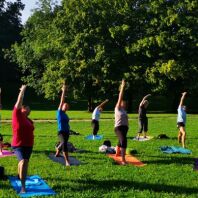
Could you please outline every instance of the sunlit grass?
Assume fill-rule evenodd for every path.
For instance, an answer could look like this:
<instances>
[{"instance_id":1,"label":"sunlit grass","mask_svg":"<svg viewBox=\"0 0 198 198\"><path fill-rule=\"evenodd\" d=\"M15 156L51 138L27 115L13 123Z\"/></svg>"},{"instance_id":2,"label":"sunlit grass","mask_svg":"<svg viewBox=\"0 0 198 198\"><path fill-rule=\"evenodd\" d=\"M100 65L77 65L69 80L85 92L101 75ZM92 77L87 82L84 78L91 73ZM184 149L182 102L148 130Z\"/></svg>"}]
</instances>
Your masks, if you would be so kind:
<instances>
[{"instance_id":1,"label":"sunlit grass","mask_svg":"<svg viewBox=\"0 0 198 198\"><path fill-rule=\"evenodd\" d=\"M155 136L164 133L171 138L167 140L161 140L155 139L144 142L138 142L128 139L128 147L138 150L137 158L147 164L145 167L125 166L121 166L115 165L111 159L98 152L98 147L102 144L105 139L109 139L113 145L116 145L117 139L114 133L113 125L114 123L113 119L103 120L100 121L100 134L104 134L104 139L100 141L88 141L83 138L91 132L91 125L89 121L71 121L71 128L76 131L80 132L80 136L70 136L70 140L77 148L86 150L86 153L73 153L70 155L74 156L84 164L77 166L72 166L68 171L62 165L52 162L47 156L50 152L54 152L54 146L57 140L57 128L56 123L51 122L39 123L35 123L35 143L34 150L30 162L29 175L38 174L58 193L55 197L138 197L159 197L163 198L182 197L197 197L198 191L197 172L193 171L193 164L194 160L198 155L198 150L197 143L198 139L197 120L198 116L188 115L187 126L187 147L193 151L192 155L172 154L172 155L160 153L159 147L165 145L179 145L177 142L176 115L172 114L149 114L149 135ZM17 175L17 162L16 157L0 158L0 165L5 167L7 175ZM0 181L0 197L16 197L16 193L12 188L8 180ZM134 137L138 129L137 122L137 115L134 114L130 116L130 128L128 133L128 137ZM5 141L10 141L11 137L11 128L10 123L3 123L1 129L1 133L3 133ZM85 118L90 119L90 113L73 111L69 111L70 117L75 116L76 119ZM49 112L52 114L43 114L32 112L32 118L43 116L49 117L55 112ZM113 113L103 113L101 118L113 118ZM2 111L2 117L6 115Z\"/></svg>"}]
</instances>

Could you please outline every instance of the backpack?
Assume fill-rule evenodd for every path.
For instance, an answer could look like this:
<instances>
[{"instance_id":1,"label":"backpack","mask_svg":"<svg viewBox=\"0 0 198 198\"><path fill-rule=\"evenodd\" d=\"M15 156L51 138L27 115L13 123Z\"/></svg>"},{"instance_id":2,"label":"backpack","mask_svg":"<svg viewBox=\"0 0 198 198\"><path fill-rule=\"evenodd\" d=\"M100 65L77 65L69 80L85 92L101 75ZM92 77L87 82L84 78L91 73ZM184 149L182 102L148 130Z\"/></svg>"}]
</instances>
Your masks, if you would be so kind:
<instances>
[{"instance_id":1,"label":"backpack","mask_svg":"<svg viewBox=\"0 0 198 198\"><path fill-rule=\"evenodd\" d=\"M107 147L111 147L111 143L110 140L105 140L103 143L103 145L106 145Z\"/></svg>"}]
</instances>

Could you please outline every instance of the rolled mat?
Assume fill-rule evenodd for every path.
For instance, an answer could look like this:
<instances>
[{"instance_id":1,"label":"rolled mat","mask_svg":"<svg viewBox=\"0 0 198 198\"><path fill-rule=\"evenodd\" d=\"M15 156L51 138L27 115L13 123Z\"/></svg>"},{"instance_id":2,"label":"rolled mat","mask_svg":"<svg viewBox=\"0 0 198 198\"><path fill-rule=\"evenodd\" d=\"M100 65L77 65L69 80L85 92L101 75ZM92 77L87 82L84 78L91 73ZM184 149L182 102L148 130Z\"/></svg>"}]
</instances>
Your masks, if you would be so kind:
<instances>
[{"instance_id":1,"label":"rolled mat","mask_svg":"<svg viewBox=\"0 0 198 198\"><path fill-rule=\"evenodd\" d=\"M26 193L20 193L21 187L21 183L18 177L10 176L8 176L9 180L10 180L11 184L16 191L19 196L22 197L42 196L51 195L55 195L56 193L48 186L44 180L37 175L33 175L35 176L28 176L26 180Z\"/></svg>"},{"instance_id":2,"label":"rolled mat","mask_svg":"<svg viewBox=\"0 0 198 198\"><path fill-rule=\"evenodd\" d=\"M126 155L125 157L127 164L129 164L140 167L147 165L137 159L136 157L130 155ZM109 157L115 160L116 163L120 165L122 164L122 160L121 156L116 157L116 155L114 154L108 154L108 158Z\"/></svg>"},{"instance_id":3,"label":"rolled mat","mask_svg":"<svg viewBox=\"0 0 198 198\"><path fill-rule=\"evenodd\" d=\"M89 135L84 138L87 140L101 140L103 137L103 135L98 135L92 136L94 135Z\"/></svg>"},{"instance_id":4,"label":"rolled mat","mask_svg":"<svg viewBox=\"0 0 198 198\"><path fill-rule=\"evenodd\" d=\"M61 164L65 166L65 160L63 156L57 157L54 156L54 154L50 154L48 157L53 161ZM79 165L82 163L80 161L73 157L69 156L70 165Z\"/></svg>"},{"instance_id":5,"label":"rolled mat","mask_svg":"<svg viewBox=\"0 0 198 198\"><path fill-rule=\"evenodd\" d=\"M7 150L3 150L2 153L2 155L0 155L0 158L11 156L12 156L16 155L12 152Z\"/></svg>"}]
</instances>

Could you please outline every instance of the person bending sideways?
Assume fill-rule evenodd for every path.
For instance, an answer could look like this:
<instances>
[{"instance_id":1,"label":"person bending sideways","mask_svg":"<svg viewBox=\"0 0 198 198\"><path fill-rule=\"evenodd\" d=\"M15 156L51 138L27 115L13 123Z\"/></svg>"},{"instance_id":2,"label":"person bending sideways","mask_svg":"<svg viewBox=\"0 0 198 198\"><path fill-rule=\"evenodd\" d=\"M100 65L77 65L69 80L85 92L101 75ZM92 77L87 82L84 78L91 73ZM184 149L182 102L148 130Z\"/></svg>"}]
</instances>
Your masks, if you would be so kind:
<instances>
[{"instance_id":1,"label":"person bending sideways","mask_svg":"<svg viewBox=\"0 0 198 198\"><path fill-rule=\"evenodd\" d=\"M102 111L104 106L109 100L105 99L107 100L104 101L99 105L95 108L92 114L92 120L91 125L92 123L93 133L92 131L93 135L93 140L94 138L97 134L99 130L99 123L100 115Z\"/></svg>"},{"instance_id":2,"label":"person bending sideways","mask_svg":"<svg viewBox=\"0 0 198 198\"><path fill-rule=\"evenodd\" d=\"M17 157L18 161L18 174L19 178L21 181L21 193L25 193L26 191L25 186L25 182L27 174L29 161L32 152L34 141L34 126L32 121L28 117L30 113L30 107L28 106L22 105L23 103L24 94L26 89L26 85L22 85L20 89L20 94L19 92L18 98L13 110L12 117L12 135L13 133L12 140L12 147Z\"/></svg>"},{"instance_id":3,"label":"person bending sideways","mask_svg":"<svg viewBox=\"0 0 198 198\"><path fill-rule=\"evenodd\" d=\"M128 116L126 110L126 103L123 99L125 85L125 81L123 79L121 85L118 99L117 103L115 107L115 132L118 138L118 143L116 147L116 156L119 156L121 153L122 160L122 164L125 165L126 163L125 156L127 145L127 141L128 123Z\"/></svg>"},{"instance_id":4,"label":"person bending sideways","mask_svg":"<svg viewBox=\"0 0 198 198\"><path fill-rule=\"evenodd\" d=\"M138 116L139 129L138 134L138 139L144 130L144 136L146 139L146 135L148 130L148 119L146 114L147 112L147 108L149 104L148 100L145 100L150 96L152 95L150 94L149 94L145 96L142 100L139 105Z\"/></svg>"},{"instance_id":5,"label":"person bending sideways","mask_svg":"<svg viewBox=\"0 0 198 198\"><path fill-rule=\"evenodd\" d=\"M186 122L186 106L183 105L185 97L187 93L188 92L184 92L183 91L182 96L180 100L179 106L177 110L178 111L177 122L177 126L179 130L178 133L178 142L181 143L182 143L182 147L185 148L186 132L185 128Z\"/></svg>"},{"instance_id":6,"label":"person bending sideways","mask_svg":"<svg viewBox=\"0 0 198 198\"><path fill-rule=\"evenodd\" d=\"M58 131L58 135L60 142L59 150L58 148L57 148L55 156L57 157L59 156L61 151L62 151L65 161L65 165L68 166L70 166L68 151L67 144L69 137L70 129L69 122L69 118L67 114L66 113L69 108L69 104L67 103L65 103L65 99L66 89L67 91L66 85L63 85L62 89L62 93L60 103L57 111L57 115Z\"/></svg>"}]
</instances>

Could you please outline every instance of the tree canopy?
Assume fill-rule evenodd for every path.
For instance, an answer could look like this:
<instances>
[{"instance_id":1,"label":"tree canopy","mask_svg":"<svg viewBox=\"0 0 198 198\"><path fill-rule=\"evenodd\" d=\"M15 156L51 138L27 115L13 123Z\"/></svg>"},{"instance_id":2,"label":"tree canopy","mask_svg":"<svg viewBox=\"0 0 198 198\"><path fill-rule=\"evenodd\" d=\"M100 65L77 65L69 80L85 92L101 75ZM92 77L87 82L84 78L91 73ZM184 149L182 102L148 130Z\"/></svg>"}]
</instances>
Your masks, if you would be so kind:
<instances>
[{"instance_id":1,"label":"tree canopy","mask_svg":"<svg viewBox=\"0 0 198 198\"><path fill-rule=\"evenodd\" d=\"M94 98L113 97L118 91L118 86L121 79L124 78L129 82L127 89L127 94L140 93L147 91L156 91L165 93L172 88L177 87L177 90L187 89L193 91L197 90L198 82L196 79L198 72L198 36L197 32L198 26L198 4L196 0L90 0L63 0L60 6L55 5L54 1L46 0L42 0L39 7L27 21L22 32L22 42L14 44L9 55L18 64L23 73L23 81L35 88L37 92L44 93L47 98L52 98L56 97L62 83L66 80L70 87L75 97L85 97L89 99Z\"/></svg>"},{"instance_id":2,"label":"tree canopy","mask_svg":"<svg viewBox=\"0 0 198 198\"><path fill-rule=\"evenodd\" d=\"M0 0L0 81L3 82L14 80L16 81L16 79L18 75L16 74L17 69L16 64L12 64L7 60L4 59L4 55L3 50L11 47L11 45L17 41L20 41L20 32L22 31L21 18L21 10L23 10L24 6L21 2L22 1L18 0L15 2L8 2L5 0Z\"/></svg>"}]
</instances>

